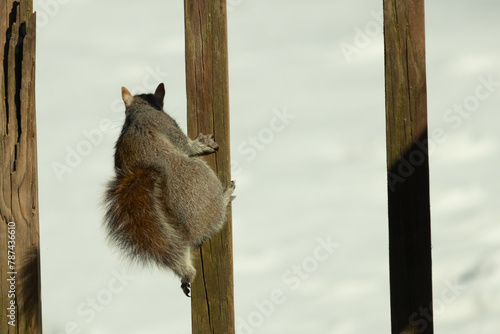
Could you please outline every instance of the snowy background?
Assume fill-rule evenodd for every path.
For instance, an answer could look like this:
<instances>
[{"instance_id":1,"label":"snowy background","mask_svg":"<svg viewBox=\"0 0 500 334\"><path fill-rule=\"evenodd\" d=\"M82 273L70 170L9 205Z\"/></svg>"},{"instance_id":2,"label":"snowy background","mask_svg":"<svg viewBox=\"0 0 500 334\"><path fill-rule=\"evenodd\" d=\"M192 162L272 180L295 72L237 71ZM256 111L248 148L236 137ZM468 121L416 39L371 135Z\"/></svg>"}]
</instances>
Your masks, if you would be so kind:
<instances>
[{"instance_id":1,"label":"snowy background","mask_svg":"<svg viewBox=\"0 0 500 334\"><path fill-rule=\"evenodd\" d=\"M390 327L387 208L385 150L384 72L381 0L332 1L264 0L228 0L229 54L233 179L237 181L236 200L233 204L236 325L240 334L257 333L389 333ZM44 333L190 334L190 300L184 296L173 273L129 267L107 244L101 224L103 211L100 205L104 185L113 173L113 147L125 115L119 88L124 85L134 93L152 92L160 81L166 84L165 108L186 130L183 1L34 0L38 16L37 51L37 105L43 313ZM500 137L498 129L500 97L499 1L445 1L426 3L426 22L429 131L433 146L431 150L431 181L435 333L500 333L500 217L498 172ZM425 314L414 314L419 326L426 326Z\"/></svg>"}]
</instances>

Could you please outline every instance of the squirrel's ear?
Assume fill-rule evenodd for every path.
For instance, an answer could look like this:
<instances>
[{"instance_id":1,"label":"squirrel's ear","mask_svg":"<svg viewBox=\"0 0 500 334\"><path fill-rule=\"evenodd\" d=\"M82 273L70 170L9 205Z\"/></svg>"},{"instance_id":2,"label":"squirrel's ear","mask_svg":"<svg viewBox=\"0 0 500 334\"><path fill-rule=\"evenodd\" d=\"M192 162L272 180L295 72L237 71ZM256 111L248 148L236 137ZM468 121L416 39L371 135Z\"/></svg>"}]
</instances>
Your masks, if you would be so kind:
<instances>
[{"instance_id":1,"label":"squirrel's ear","mask_svg":"<svg viewBox=\"0 0 500 334\"><path fill-rule=\"evenodd\" d=\"M124 102L126 107L129 107L131 104L133 100L133 97L127 88L123 87L121 89L122 94L122 98Z\"/></svg>"},{"instance_id":2,"label":"squirrel's ear","mask_svg":"<svg viewBox=\"0 0 500 334\"><path fill-rule=\"evenodd\" d=\"M165 88L163 83L160 83L157 88L154 94L155 97L158 103L162 106L163 106L163 104L165 93Z\"/></svg>"}]
</instances>

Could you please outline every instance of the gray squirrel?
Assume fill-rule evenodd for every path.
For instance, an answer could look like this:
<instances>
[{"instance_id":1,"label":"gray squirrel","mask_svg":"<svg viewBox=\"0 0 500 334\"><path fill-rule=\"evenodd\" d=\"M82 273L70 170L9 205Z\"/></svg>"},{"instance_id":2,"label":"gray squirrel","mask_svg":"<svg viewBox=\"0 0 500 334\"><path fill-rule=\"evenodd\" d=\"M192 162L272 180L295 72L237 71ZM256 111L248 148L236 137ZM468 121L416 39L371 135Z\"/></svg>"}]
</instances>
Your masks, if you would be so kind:
<instances>
[{"instance_id":1,"label":"gray squirrel","mask_svg":"<svg viewBox=\"0 0 500 334\"><path fill-rule=\"evenodd\" d=\"M195 141L188 138L181 130L175 120L163 111L163 104L165 89L162 82L153 94L132 95L126 88L122 86L122 98L126 107L126 119L115 147L115 176L107 185L104 202L106 209L104 222L110 241L114 244L133 260L146 264L150 263L169 268L181 278L181 287L185 294L189 297L191 283L196 273L190 258L192 248L199 246L207 239L222 228L226 219L226 208L234 198L232 194L235 188L234 180L225 190L213 170L198 156L214 153L218 148L211 135L199 134Z\"/></svg>"}]
</instances>

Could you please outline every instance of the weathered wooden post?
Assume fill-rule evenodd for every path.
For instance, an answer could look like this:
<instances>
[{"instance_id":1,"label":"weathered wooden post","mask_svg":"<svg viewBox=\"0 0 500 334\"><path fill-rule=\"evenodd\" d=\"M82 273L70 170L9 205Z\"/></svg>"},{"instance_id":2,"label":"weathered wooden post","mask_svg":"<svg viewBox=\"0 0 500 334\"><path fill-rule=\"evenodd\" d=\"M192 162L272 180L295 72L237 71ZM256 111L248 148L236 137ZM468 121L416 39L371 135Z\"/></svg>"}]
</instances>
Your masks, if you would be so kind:
<instances>
[{"instance_id":1,"label":"weathered wooden post","mask_svg":"<svg viewBox=\"0 0 500 334\"><path fill-rule=\"evenodd\" d=\"M212 134L219 147L218 153L206 157L208 163L216 171L224 186L231 182L230 169L229 121L228 72L227 49L227 21L225 0L185 0L186 79L187 91L188 135L194 139L199 133ZM234 317L234 304L231 213L229 208L227 223L222 231L205 242L203 246L193 252L197 275L192 285L192 333L200 334L215 333L231 334L235 332Z\"/></svg>"},{"instance_id":2,"label":"weathered wooden post","mask_svg":"<svg viewBox=\"0 0 500 334\"><path fill-rule=\"evenodd\" d=\"M3 0L0 6L0 56L2 60L0 84L0 152L1 156L0 187L0 275L2 319L0 325L0 333L41 333L40 265L39 254L38 199L37 162L35 107L35 47L36 17L33 11L32 0Z\"/></svg>"},{"instance_id":3,"label":"weathered wooden post","mask_svg":"<svg viewBox=\"0 0 500 334\"><path fill-rule=\"evenodd\" d=\"M433 333L432 298L431 244L427 131L426 74L425 61L425 47L424 0L384 0L385 87L386 95L386 122L389 223L390 272L392 334Z\"/></svg>"}]
</instances>

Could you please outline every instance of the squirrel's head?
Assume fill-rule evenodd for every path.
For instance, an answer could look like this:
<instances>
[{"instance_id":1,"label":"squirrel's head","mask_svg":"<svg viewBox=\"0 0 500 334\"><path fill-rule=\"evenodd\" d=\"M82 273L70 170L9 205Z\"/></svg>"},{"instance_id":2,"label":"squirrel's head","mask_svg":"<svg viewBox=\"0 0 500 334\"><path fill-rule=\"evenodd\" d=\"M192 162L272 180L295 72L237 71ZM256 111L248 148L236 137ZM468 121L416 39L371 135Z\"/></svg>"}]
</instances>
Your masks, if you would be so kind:
<instances>
[{"instance_id":1,"label":"squirrel's head","mask_svg":"<svg viewBox=\"0 0 500 334\"><path fill-rule=\"evenodd\" d=\"M123 87L121 89L122 94L122 98L125 104L126 108L126 112L131 107L133 103L147 103L153 107L162 111L163 107L163 102L165 94L165 88L163 83L160 83L156 89L154 94L142 94L133 96L127 88Z\"/></svg>"}]
</instances>

